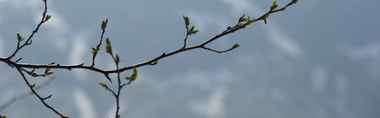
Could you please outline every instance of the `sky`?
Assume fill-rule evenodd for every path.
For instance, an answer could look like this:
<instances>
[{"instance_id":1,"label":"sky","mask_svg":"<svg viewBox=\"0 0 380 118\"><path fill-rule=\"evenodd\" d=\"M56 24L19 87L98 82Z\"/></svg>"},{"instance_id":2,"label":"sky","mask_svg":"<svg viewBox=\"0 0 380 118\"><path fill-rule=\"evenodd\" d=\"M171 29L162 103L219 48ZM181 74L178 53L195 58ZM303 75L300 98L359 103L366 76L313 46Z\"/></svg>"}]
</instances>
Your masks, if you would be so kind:
<instances>
[{"instance_id":1,"label":"sky","mask_svg":"<svg viewBox=\"0 0 380 118\"><path fill-rule=\"evenodd\" d=\"M258 23L215 42L210 46L220 49L229 47L238 42L241 47L226 54L216 54L201 50L184 53L160 61L158 65L141 68L139 80L126 88L122 94L121 104L122 104L121 114L123 118L236 118L367 118L379 118L380 95L378 91L380 83L380 42L378 38L380 19L377 8L380 4L378 0L301 0L287 11L271 16L268 24ZM102 18L109 18L109 29L106 35L112 39L114 49L121 57L122 65L126 66L149 59L182 46L182 39L185 34L182 15L189 16L191 20L199 29L199 33L191 37L192 44L198 43L223 30L229 25L235 24L240 16L244 14L256 17L267 10L271 1L265 0L117 0L110 1L102 0L49 0L49 12L53 17L40 31L34 40L33 45L18 53L25 63L48 63L53 62L67 64L89 63L91 59L91 48L95 46L100 34L99 25ZM52 93L54 97L48 101L58 109L73 118L101 118L113 116L113 97L97 84L104 79L100 74L79 70L72 71L56 71L51 84L39 91L45 95ZM28 33L40 17L42 5L40 0L0 0L0 56L5 57L15 48L16 32ZM0 67L0 105L14 97L29 91L16 71L3 63ZM31 96L17 102L1 112L6 114L11 118L46 118L57 116L42 106L35 97ZM98 67L113 68L113 62L103 53L98 58ZM40 83L50 78L30 78L32 82ZM283 5L287 0L278 0Z\"/></svg>"}]
</instances>

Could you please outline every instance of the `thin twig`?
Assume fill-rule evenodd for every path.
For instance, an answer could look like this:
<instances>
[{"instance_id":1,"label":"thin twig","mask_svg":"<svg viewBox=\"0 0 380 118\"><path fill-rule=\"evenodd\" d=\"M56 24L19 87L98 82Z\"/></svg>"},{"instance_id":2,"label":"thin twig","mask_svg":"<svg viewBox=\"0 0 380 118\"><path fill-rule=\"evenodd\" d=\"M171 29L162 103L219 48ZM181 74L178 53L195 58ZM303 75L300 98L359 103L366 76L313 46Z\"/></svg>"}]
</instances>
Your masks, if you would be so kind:
<instances>
[{"instance_id":1,"label":"thin twig","mask_svg":"<svg viewBox=\"0 0 380 118\"><path fill-rule=\"evenodd\" d=\"M98 50L99 50L101 45L102 45L104 39L104 35L106 31L105 27L104 29L101 29L101 34L100 39L95 49ZM95 62L96 58L98 52L95 52L97 53L93 55L93 57L91 66L95 66ZM108 23L108 20L107 21ZM102 22L103 24L103 21Z\"/></svg>"},{"instance_id":2,"label":"thin twig","mask_svg":"<svg viewBox=\"0 0 380 118\"><path fill-rule=\"evenodd\" d=\"M50 97L51 99L51 95L47 96L48 97L43 97L36 91L34 87L35 87L35 84L31 84L26 77L24 73L24 71L23 73L20 67L16 67L16 69L19 73L28 87L31 91L38 99L44 106L52 111L56 114L60 116L62 118L68 118L68 117L64 115L57 110L46 102L46 99L47 101Z\"/></svg>"},{"instance_id":3,"label":"thin twig","mask_svg":"<svg viewBox=\"0 0 380 118\"><path fill-rule=\"evenodd\" d=\"M47 97L43 97L40 95L38 93L35 89L35 84L31 84L27 79L24 73L25 72L30 75L37 76L44 76L48 75L47 73L43 74L37 74L33 72L29 71L28 71L24 68L19 66L18 63L21 59L22 58L20 58L13 62L11 59L16 56L17 53L23 49L23 48L32 44L33 38L37 33L40 29L43 24L47 21L49 16L47 15L48 9L48 7L47 0L42 0L44 7L40 21L25 41L21 40L22 38L23 37L18 37L17 44L16 48L12 54L6 58L1 58L0 61L1 61L8 64L11 67L15 67L16 69L19 73L28 87L31 91L31 93L35 95L44 106L49 109L62 118L69 118L65 116L46 102L52 95L48 95ZM44 68L47 69L49 68Z\"/></svg>"},{"instance_id":4,"label":"thin twig","mask_svg":"<svg viewBox=\"0 0 380 118\"><path fill-rule=\"evenodd\" d=\"M20 46L19 42L20 43L19 41L17 47L15 50L8 58L7 56L7 59L11 59L15 56L16 56L17 53L26 46L31 45L32 43L32 39L37 33L42 25L43 24L45 23L47 15L48 7L47 0L42 0L44 5L44 9L42 14L41 19L40 21L32 32L27 39L27 40L24 41Z\"/></svg>"},{"instance_id":5,"label":"thin twig","mask_svg":"<svg viewBox=\"0 0 380 118\"><path fill-rule=\"evenodd\" d=\"M120 110L120 97L122 88L122 84L120 76L120 72L118 72L117 75L117 93L115 97L116 103L116 105L115 118L120 118L120 112L119 114ZM119 65L117 62L116 67L116 69L119 69Z\"/></svg>"},{"instance_id":6,"label":"thin twig","mask_svg":"<svg viewBox=\"0 0 380 118\"><path fill-rule=\"evenodd\" d=\"M220 54L229 52L235 49L236 48L238 47L234 46L225 50L218 50L206 47L201 47L201 48L206 50L209 51L213 52L218 53Z\"/></svg>"}]
</instances>

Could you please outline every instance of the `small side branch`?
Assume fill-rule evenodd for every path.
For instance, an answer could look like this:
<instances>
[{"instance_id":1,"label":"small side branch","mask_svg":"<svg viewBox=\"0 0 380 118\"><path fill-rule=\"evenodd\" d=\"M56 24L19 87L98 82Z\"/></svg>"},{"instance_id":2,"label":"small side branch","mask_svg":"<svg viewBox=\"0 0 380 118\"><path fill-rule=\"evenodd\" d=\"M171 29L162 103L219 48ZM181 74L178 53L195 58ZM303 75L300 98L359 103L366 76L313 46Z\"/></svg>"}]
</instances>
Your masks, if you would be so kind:
<instances>
[{"instance_id":1,"label":"small side branch","mask_svg":"<svg viewBox=\"0 0 380 118\"><path fill-rule=\"evenodd\" d=\"M68 118L68 117L64 115L53 107L46 102L46 100L47 100L53 96L51 95L50 95L46 97L42 97L35 89L36 85L35 84L31 84L26 77L24 73L21 68L16 66L16 69L21 76L24 81L33 94L34 95L38 98L38 99L45 107L49 109L62 118Z\"/></svg>"},{"instance_id":2,"label":"small side branch","mask_svg":"<svg viewBox=\"0 0 380 118\"><path fill-rule=\"evenodd\" d=\"M208 51L209 51L213 52L218 53L220 54L229 52L239 47L239 44L237 44L233 45L231 48L224 50L218 50L206 47L204 46L200 48L207 50Z\"/></svg>"},{"instance_id":3,"label":"small side branch","mask_svg":"<svg viewBox=\"0 0 380 118\"><path fill-rule=\"evenodd\" d=\"M107 18L105 19L101 22L101 32L100 39L96 47L91 49L93 50L92 51L93 55L91 67L95 66L95 63L96 57L99 51L104 39L104 35L106 31L108 23L108 19Z\"/></svg>"},{"instance_id":4,"label":"small side branch","mask_svg":"<svg viewBox=\"0 0 380 118\"><path fill-rule=\"evenodd\" d=\"M40 28L51 16L47 15L48 7L47 0L42 0L44 5L44 10L43 10L40 22L39 22L32 32L25 41L21 42L23 40L18 40L16 49L15 50L8 58L7 56L7 59L11 59L22 49L27 46L32 44L32 40L35 35L36 35ZM19 34L18 37L19 38L21 39L23 37L19 37Z\"/></svg>"}]
</instances>

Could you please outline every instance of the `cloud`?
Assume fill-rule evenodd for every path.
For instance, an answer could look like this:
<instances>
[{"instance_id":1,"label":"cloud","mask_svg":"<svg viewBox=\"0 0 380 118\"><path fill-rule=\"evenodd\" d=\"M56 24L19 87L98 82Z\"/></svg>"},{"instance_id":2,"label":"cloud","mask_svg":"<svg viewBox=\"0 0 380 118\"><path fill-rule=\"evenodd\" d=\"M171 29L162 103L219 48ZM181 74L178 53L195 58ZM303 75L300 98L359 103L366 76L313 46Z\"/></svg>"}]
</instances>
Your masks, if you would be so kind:
<instances>
[{"instance_id":1,"label":"cloud","mask_svg":"<svg viewBox=\"0 0 380 118\"><path fill-rule=\"evenodd\" d=\"M121 116L125 115L126 110L126 106L127 108L128 106L124 101L123 103L122 99L120 99L120 105L121 105L119 113ZM111 118L115 116L115 109L116 111L115 106L111 106L113 107L107 110L109 111L107 111L105 116L103 117L107 118Z\"/></svg>"},{"instance_id":2,"label":"cloud","mask_svg":"<svg viewBox=\"0 0 380 118\"><path fill-rule=\"evenodd\" d=\"M66 50L67 48L67 34L70 29L70 28L69 24L67 24L65 19L60 13L55 10L54 1L50 1L49 4L48 14L52 16L52 17L48 22L43 25L41 34L48 37L38 40L46 40L50 43L51 47L57 49L62 52ZM1 5L3 5L8 7L10 8L4 8L0 7L2 9L6 9L5 11L27 12L33 14L33 19L35 24L41 20L41 15L43 3L39 0L0 0ZM0 16L0 24L2 24L2 19ZM46 34L42 34L46 32L48 32ZM29 30L26 31L29 32Z\"/></svg>"},{"instance_id":3,"label":"cloud","mask_svg":"<svg viewBox=\"0 0 380 118\"><path fill-rule=\"evenodd\" d=\"M307 9L308 10L312 10L316 8L318 8L316 7L320 4L321 0L311 0L305 1L301 0L299 1L300 3L298 4L303 4L298 7L303 7Z\"/></svg>"},{"instance_id":4,"label":"cloud","mask_svg":"<svg viewBox=\"0 0 380 118\"><path fill-rule=\"evenodd\" d=\"M47 22L47 24L45 25L51 26L54 30L65 33L68 31L68 26L63 17L58 13L54 11L51 11L50 9L49 13L53 18Z\"/></svg>"},{"instance_id":5,"label":"cloud","mask_svg":"<svg viewBox=\"0 0 380 118\"><path fill-rule=\"evenodd\" d=\"M47 40L52 46L54 48L58 49L58 51L65 52L67 48L68 44L68 41L67 36L72 35L72 32L69 32L71 29L70 25L66 22L66 18L61 15L61 13L57 11L53 1L52 0L49 4L48 14L51 16L52 16L50 20L43 25L43 32L46 32L47 38L42 40ZM41 19L41 14L42 10L41 8L35 11L34 14L34 20L36 23L40 21ZM41 5L42 5L42 3L38 3Z\"/></svg>"},{"instance_id":6,"label":"cloud","mask_svg":"<svg viewBox=\"0 0 380 118\"><path fill-rule=\"evenodd\" d=\"M230 7L231 11L231 14L239 14L246 13L252 15L258 15L259 12L260 14L260 10L250 2L247 0L222 0L223 3Z\"/></svg>"},{"instance_id":7,"label":"cloud","mask_svg":"<svg viewBox=\"0 0 380 118\"><path fill-rule=\"evenodd\" d=\"M84 35L81 34L74 39L76 40L73 40L72 44L72 48L70 52L69 61L70 64L79 64L83 62L83 60L85 52L86 47L84 37L85 39Z\"/></svg>"},{"instance_id":8,"label":"cloud","mask_svg":"<svg viewBox=\"0 0 380 118\"><path fill-rule=\"evenodd\" d=\"M357 62L358 62L365 65L362 71L365 71L369 77L370 78L376 80L378 80L380 75L379 71L380 59L379 61L380 55L380 42L368 42L370 43L359 46L352 46L341 48L340 52L345 56L352 61Z\"/></svg>"},{"instance_id":9,"label":"cloud","mask_svg":"<svg viewBox=\"0 0 380 118\"><path fill-rule=\"evenodd\" d=\"M335 84L336 94L336 98L333 106L338 114L339 115L342 117L349 118L353 117L353 115L348 108L349 101L348 94L349 82L346 77L341 75L337 75L335 78Z\"/></svg>"},{"instance_id":10,"label":"cloud","mask_svg":"<svg viewBox=\"0 0 380 118\"><path fill-rule=\"evenodd\" d=\"M356 60L367 59L372 59L380 57L380 43L372 43L365 45L366 46L356 47L347 48L342 52L352 59Z\"/></svg>"},{"instance_id":11,"label":"cloud","mask_svg":"<svg viewBox=\"0 0 380 118\"><path fill-rule=\"evenodd\" d=\"M223 118L225 114L225 98L226 98L228 94L227 90L229 83L231 83L234 79L238 79L231 72L225 69L220 69L222 70L217 70L214 72L207 72L193 71L186 74L184 80L181 80L180 84L184 84L182 86L196 87L197 86L201 89L203 90L210 91L209 95L206 99L196 100L190 103L190 109L194 112L205 117L206 118ZM177 84L180 82L176 82L172 84Z\"/></svg>"},{"instance_id":12,"label":"cloud","mask_svg":"<svg viewBox=\"0 0 380 118\"><path fill-rule=\"evenodd\" d=\"M287 35L287 34L280 30L280 28L273 24L275 23L271 22L271 24L266 25L265 28L267 31L269 41L271 41L273 45L281 51L285 52L284 53L289 55L293 57L297 57L304 53L300 45L294 40Z\"/></svg>"},{"instance_id":13,"label":"cloud","mask_svg":"<svg viewBox=\"0 0 380 118\"><path fill-rule=\"evenodd\" d=\"M0 35L0 57L2 57L6 56L5 53L5 46L4 48L5 44L4 46L4 41L1 37Z\"/></svg>"},{"instance_id":14,"label":"cloud","mask_svg":"<svg viewBox=\"0 0 380 118\"><path fill-rule=\"evenodd\" d=\"M311 79L313 86L313 90L319 92L323 92L325 89L327 85L326 86L328 79L328 73L324 68L320 67L317 67L313 69L311 73Z\"/></svg>"},{"instance_id":15,"label":"cloud","mask_svg":"<svg viewBox=\"0 0 380 118\"><path fill-rule=\"evenodd\" d=\"M209 72L205 72L197 70L194 70L190 71L183 75L184 74L178 75L173 77L173 79L167 80L166 80L161 84L160 84L162 89L166 89L171 90L170 87L179 85L183 87L188 87L192 88L196 87L202 90L210 90L217 89L222 86L225 86L225 84L229 83L236 79L237 79L233 74L232 72L226 69L221 69ZM175 79L176 78L183 78L181 79Z\"/></svg>"},{"instance_id":16,"label":"cloud","mask_svg":"<svg viewBox=\"0 0 380 118\"><path fill-rule=\"evenodd\" d=\"M124 101L123 103L123 99L120 99L120 105L122 105L122 107L120 107L119 112L120 115L123 115L126 111L126 107L128 107L128 106ZM105 116L106 118L110 118L115 116L115 109L116 111L115 106L117 105L114 106L110 109L107 111Z\"/></svg>"},{"instance_id":17,"label":"cloud","mask_svg":"<svg viewBox=\"0 0 380 118\"><path fill-rule=\"evenodd\" d=\"M223 89L218 89L220 90L216 91L210 95L207 99L203 101L199 101L192 104L191 103L191 108L193 111L202 115L206 117L204 118L222 118L224 117L225 109L225 97L227 96L227 92Z\"/></svg>"},{"instance_id":18,"label":"cloud","mask_svg":"<svg viewBox=\"0 0 380 118\"><path fill-rule=\"evenodd\" d=\"M335 78L336 82L335 88L336 86L336 92L337 92L339 96L344 96L344 99L347 94L349 92L347 91L349 87L348 84L349 86L349 82L346 77L345 77L341 75L337 75Z\"/></svg>"},{"instance_id":19,"label":"cloud","mask_svg":"<svg viewBox=\"0 0 380 118\"><path fill-rule=\"evenodd\" d=\"M213 25L218 27L218 29L220 29L224 30L229 22L230 19L224 15L215 15L215 13L207 11L200 11L202 12L196 11L188 11L186 14L186 15L191 16L191 20L203 31ZM226 5L231 9L231 13L230 14L235 16L236 14L240 14L247 13L253 15L251 14L257 15L254 13L259 13L255 6L254 6L247 0L219 0Z\"/></svg>"},{"instance_id":20,"label":"cloud","mask_svg":"<svg viewBox=\"0 0 380 118\"><path fill-rule=\"evenodd\" d=\"M279 88L272 88L271 91L270 96L271 94L271 98L275 101L282 102L286 102L288 100L288 96Z\"/></svg>"},{"instance_id":21,"label":"cloud","mask_svg":"<svg viewBox=\"0 0 380 118\"><path fill-rule=\"evenodd\" d=\"M2 95L3 96L7 96L9 97L1 97L0 100L0 105L2 105L7 101L8 101L15 96L16 96L16 92L17 93L14 89L9 89L1 87L2 91L0 91Z\"/></svg>"},{"instance_id":22,"label":"cloud","mask_svg":"<svg viewBox=\"0 0 380 118\"><path fill-rule=\"evenodd\" d=\"M211 25L212 26L216 26L219 29L224 29L227 27L224 25L228 23L226 17L213 14L214 13L200 12L190 11L186 13L187 16L191 16L191 20L200 30L204 31L209 29Z\"/></svg>"},{"instance_id":23,"label":"cloud","mask_svg":"<svg viewBox=\"0 0 380 118\"><path fill-rule=\"evenodd\" d=\"M51 46L49 46L56 49L59 51L64 52L67 47L67 42L66 40L68 32L70 29L70 27L66 22L65 18L58 12L57 11L53 1L48 1L49 5L48 14L52 16L52 18L48 21L50 22L45 23L39 31L43 31L38 34L43 34L43 36L47 36L46 38L40 39L38 40L44 40L48 41ZM43 2L40 1L42 0L0 0L0 8L2 12L13 11L9 13L15 13L19 12L28 13L33 15L32 20L34 20L34 24L39 22L41 19L41 14L43 10L42 5L43 7ZM25 32L29 32L30 27L29 27L27 28L26 28ZM0 15L0 24L2 24L2 18ZM3 20L11 20L7 18Z\"/></svg>"},{"instance_id":24,"label":"cloud","mask_svg":"<svg viewBox=\"0 0 380 118\"><path fill-rule=\"evenodd\" d=\"M237 77L229 70L222 68L211 71L207 71L193 70L175 75L173 76L169 75L164 79L142 73L141 80L137 81L133 86L134 92L130 91L129 93L130 97L128 103L123 105L127 107L126 109L128 116L133 117L140 117L138 118L150 117L154 114L166 116L165 113L170 111L175 112L187 112L184 114L173 114L169 116L202 116L205 118L222 118L225 114L225 99L228 95L228 91L229 86ZM132 96L138 94L140 96ZM131 106L131 109L127 108ZM111 110L109 114L112 114ZM148 112L151 114L146 114Z\"/></svg>"},{"instance_id":25,"label":"cloud","mask_svg":"<svg viewBox=\"0 0 380 118\"><path fill-rule=\"evenodd\" d=\"M287 54L293 57L296 57L302 54L303 51L298 43L290 37L278 27L276 25L275 26L273 21L269 24L264 26L267 31L267 33L269 37L269 39L275 47ZM258 15L263 12L261 11L263 10L258 9L258 7L247 0L222 0L225 4L231 8L231 14L241 14L245 13L249 15Z\"/></svg>"},{"instance_id":26,"label":"cloud","mask_svg":"<svg viewBox=\"0 0 380 118\"><path fill-rule=\"evenodd\" d=\"M52 17L46 24L46 28L50 38L48 38L49 41L52 46L53 44L55 48L62 52L66 51L68 45L68 41L67 37L64 36L69 33L70 27L68 23L67 25L65 18L60 15L59 13L52 10L50 10L49 13Z\"/></svg>"},{"instance_id":27,"label":"cloud","mask_svg":"<svg viewBox=\"0 0 380 118\"><path fill-rule=\"evenodd\" d=\"M253 2L258 3L257 0L221 0L227 5L229 5L232 10L232 13L247 13L245 12L251 13L255 13L254 15L258 15L257 13L259 13L263 11L259 11L256 6L251 3ZM302 7L306 9L304 10L311 10L315 9L319 5L322 0L310 0L304 1L302 0L298 2L303 5L301 5L297 7ZM279 0L280 4L282 3L286 4L285 3L290 0ZM259 2L261 2L260 0ZM256 12L253 12L254 11Z\"/></svg>"},{"instance_id":28,"label":"cloud","mask_svg":"<svg viewBox=\"0 0 380 118\"><path fill-rule=\"evenodd\" d=\"M110 118L116 116L114 115L115 113L115 108L113 107L107 111L105 116L106 118L109 117Z\"/></svg>"},{"instance_id":29,"label":"cloud","mask_svg":"<svg viewBox=\"0 0 380 118\"><path fill-rule=\"evenodd\" d=\"M21 10L27 8L32 8L30 9L36 10L40 7L38 6L43 2L41 2L38 0L25 0L27 1L23 0L0 0L1 5L2 4L6 4L11 7L14 8L16 9L14 10Z\"/></svg>"},{"instance_id":30,"label":"cloud","mask_svg":"<svg viewBox=\"0 0 380 118\"><path fill-rule=\"evenodd\" d=\"M208 118L221 118L225 117L225 99L228 95L228 89L227 89L230 83L234 80L238 79L236 75L235 75L230 71L226 69L218 69L220 70L216 70L213 72L208 72L192 71L185 75L185 79L183 81L182 79L182 84L193 87L199 86L201 89L209 91L209 95L206 99L194 100L190 103L190 108L193 112L203 116L203 117Z\"/></svg>"},{"instance_id":31,"label":"cloud","mask_svg":"<svg viewBox=\"0 0 380 118\"><path fill-rule=\"evenodd\" d=\"M231 21L232 20L228 17L224 15L214 15L216 14L211 12L205 11L200 12L198 11L187 11L186 15L191 17L192 22L200 29L203 31L210 29L210 26L216 26L218 30L224 30ZM220 0L231 9L231 15L236 16L236 14L238 14L242 15L243 13L251 15L258 15L259 12L260 14L260 10L259 10L247 0Z\"/></svg>"},{"instance_id":32,"label":"cloud","mask_svg":"<svg viewBox=\"0 0 380 118\"><path fill-rule=\"evenodd\" d=\"M93 108L94 108L93 104L91 100L87 94L86 96L86 94L83 90L79 89L78 89L74 91L73 95L75 104L76 104L79 112L80 116L79 118L97 118L95 117L96 115Z\"/></svg>"},{"instance_id":33,"label":"cloud","mask_svg":"<svg viewBox=\"0 0 380 118\"><path fill-rule=\"evenodd\" d=\"M87 34L81 33L75 38L71 44L72 45L71 50L69 53L68 60L69 60L69 64L79 64L84 63L85 59L85 54L89 54L85 52L87 48L85 44L87 43L85 41L86 35ZM85 78L87 74L86 75L86 71L82 70L77 70L73 72L75 72L76 78L81 79Z\"/></svg>"}]
</instances>

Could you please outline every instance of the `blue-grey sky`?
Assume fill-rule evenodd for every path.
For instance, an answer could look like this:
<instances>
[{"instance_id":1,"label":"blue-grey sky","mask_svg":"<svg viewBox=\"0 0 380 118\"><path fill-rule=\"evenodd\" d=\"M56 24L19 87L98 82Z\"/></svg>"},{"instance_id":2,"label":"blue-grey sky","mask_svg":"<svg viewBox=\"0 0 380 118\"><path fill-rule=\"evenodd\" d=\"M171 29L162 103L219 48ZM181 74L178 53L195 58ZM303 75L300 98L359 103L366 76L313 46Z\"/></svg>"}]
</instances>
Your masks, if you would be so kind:
<instances>
[{"instance_id":1,"label":"blue-grey sky","mask_svg":"<svg viewBox=\"0 0 380 118\"><path fill-rule=\"evenodd\" d=\"M228 36L211 45L216 48L226 48L238 42L242 47L226 54L216 54L200 50L185 53L163 60L156 66L141 68L139 80L127 88L122 95L122 117L130 118L268 118L380 118L380 95L378 91L380 84L380 42L378 38L380 23L380 17L377 12L380 0L301 0L297 4L286 11L271 17L268 24L258 23L243 30ZM104 17L110 18L109 31L105 34L111 38L115 49L121 56L123 65L134 64L159 55L163 52L173 50L181 46L184 33L182 15L188 15L201 32L191 38L193 44L202 41L236 22L239 16L245 14L255 17L267 9L271 1L266 0L112 0L49 0L49 13L54 17L40 31L32 45L21 52L17 57L23 57L24 63L49 63L53 61L63 64L89 63L91 59L90 49L95 46L99 36L99 22ZM98 86L98 82L104 79L101 75L90 72L75 70L70 72L66 71L56 71L54 82L40 92L46 95L53 92L54 96L49 102L68 115L74 118L103 118L113 114L113 100L111 95ZM40 0L0 0L0 56L5 57L14 49L16 32L28 32L38 20L42 9ZM3 111L11 118L48 118L56 116L44 107L33 96L20 101ZM28 90L17 73L5 64L0 64L0 104ZM98 65L107 68L113 68L113 62L106 55L99 55ZM41 82L43 78L35 79L31 81ZM278 0L283 4L287 0Z\"/></svg>"}]
</instances>

